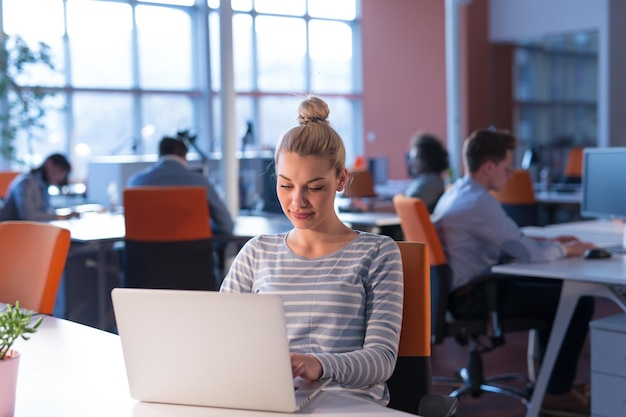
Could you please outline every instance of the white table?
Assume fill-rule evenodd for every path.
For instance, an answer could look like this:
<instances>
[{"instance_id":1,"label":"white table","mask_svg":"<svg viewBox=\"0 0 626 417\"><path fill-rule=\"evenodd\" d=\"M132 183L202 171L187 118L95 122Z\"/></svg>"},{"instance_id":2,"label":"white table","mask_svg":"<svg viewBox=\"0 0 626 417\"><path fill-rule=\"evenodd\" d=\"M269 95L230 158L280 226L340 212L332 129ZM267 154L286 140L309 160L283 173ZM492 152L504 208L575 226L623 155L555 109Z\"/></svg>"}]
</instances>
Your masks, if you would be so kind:
<instances>
[{"instance_id":1,"label":"white table","mask_svg":"<svg viewBox=\"0 0 626 417\"><path fill-rule=\"evenodd\" d=\"M535 198L539 203L548 204L553 204L557 205L564 204L580 205L582 201L582 191L577 191L571 192L549 191L539 191L535 193Z\"/></svg>"},{"instance_id":2,"label":"white table","mask_svg":"<svg viewBox=\"0 0 626 417\"><path fill-rule=\"evenodd\" d=\"M626 312L626 300L622 291L626 283L626 255L614 255L610 258L598 260L588 260L581 258L566 258L551 262L539 263L515 263L498 265L491 268L494 273L559 279L563 280L561 295L552 330L548 344L536 383L526 417L538 417L549 377L566 331L579 298L583 296L596 296L610 298ZM569 229L565 223L556 227L546 227L544 237L554 237L557 230L561 234L577 234L584 233L590 238L596 233L597 243L612 240L622 241L618 225L612 226L602 222L577 222L571 224ZM536 237L541 235L534 228Z\"/></svg>"},{"instance_id":3,"label":"white table","mask_svg":"<svg viewBox=\"0 0 626 417\"><path fill-rule=\"evenodd\" d=\"M545 229L550 231L559 230L572 233L596 233L614 236L622 236L624 229L624 222L621 220L586 220L574 222L557 224L553 224L545 227Z\"/></svg>"},{"instance_id":4,"label":"white table","mask_svg":"<svg viewBox=\"0 0 626 417\"><path fill-rule=\"evenodd\" d=\"M380 233L382 227L389 226L400 226L401 222L399 216L394 212L363 212L353 213L345 212L337 214L341 221L349 225L352 229L368 231L374 233Z\"/></svg>"},{"instance_id":5,"label":"white table","mask_svg":"<svg viewBox=\"0 0 626 417\"><path fill-rule=\"evenodd\" d=\"M580 206L582 202L582 192L579 188L579 190L567 192L550 190L552 191L539 191L535 193L535 198L540 207L543 208L548 217L545 220L546 223L553 223L557 221L556 214L558 210L565 210L573 214L575 219L579 217Z\"/></svg>"},{"instance_id":6,"label":"white table","mask_svg":"<svg viewBox=\"0 0 626 417\"><path fill-rule=\"evenodd\" d=\"M97 267L98 320L98 326L102 329L107 328L106 311L107 302L109 295L107 289L107 278L106 273L107 252L112 247L113 243L123 239L125 234L124 214L105 212L88 212L82 214L80 218L73 218L65 220L50 221L51 224L68 229L73 242L82 243L96 242L98 244Z\"/></svg>"},{"instance_id":7,"label":"white table","mask_svg":"<svg viewBox=\"0 0 626 417\"><path fill-rule=\"evenodd\" d=\"M618 246L622 245L623 225L622 221L600 220L588 220L576 222L555 224L543 227L539 227L529 226L522 229L525 235L533 237L546 237L550 238L562 235L572 235L577 237L583 241L592 242L601 247Z\"/></svg>"},{"instance_id":8,"label":"white table","mask_svg":"<svg viewBox=\"0 0 626 417\"><path fill-rule=\"evenodd\" d=\"M86 212L80 218L52 221L50 223L70 230L72 241L80 243L94 242L98 243L98 258L97 281L98 303L98 326L102 329L106 329L107 325L106 312L108 301L110 297L106 286L107 282L106 269L107 252L115 241L124 240L125 230L124 216L120 213L98 212ZM293 227L287 217L281 213L268 213L264 215L238 216L235 220L235 225L232 237L225 237L224 239L238 242L242 242L256 235L279 233L289 230ZM364 212L360 213L339 213L339 218L354 229L369 231L379 234L381 227L388 226L400 226L400 219L395 213L381 212ZM222 239L216 237L216 241Z\"/></svg>"},{"instance_id":9,"label":"white table","mask_svg":"<svg viewBox=\"0 0 626 417\"><path fill-rule=\"evenodd\" d=\"M18 380L15 417L106 417L218 417L264 417L275 416L286 417L285 413L262 412L204 407L194 407L138 402L130 398L119 337L113 334L68 321L46 316L42 325L29 341L19 340L14 346L21 354ZM338 417L359 417L367 415L386 417L398 417L411 415L365 401L331 392L324 392L321 396L306 407L303 413L315 416Z\"/></svg>"}]
</instances>

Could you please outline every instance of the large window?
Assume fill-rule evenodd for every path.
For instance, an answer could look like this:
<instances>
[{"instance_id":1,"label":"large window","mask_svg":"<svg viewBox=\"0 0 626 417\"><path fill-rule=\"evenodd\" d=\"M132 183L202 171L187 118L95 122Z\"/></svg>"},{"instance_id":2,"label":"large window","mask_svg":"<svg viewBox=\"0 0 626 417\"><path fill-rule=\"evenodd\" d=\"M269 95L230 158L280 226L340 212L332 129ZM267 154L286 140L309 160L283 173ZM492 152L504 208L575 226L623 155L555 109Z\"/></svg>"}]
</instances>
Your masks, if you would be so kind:
<instances>
[{"instance_id":1,"label":"large window","mask_svg":"<svg viewBox=\"0 0 626 417\"><path fill-rule=\"evenodd\" d=\"M40 85L55 93L50 99L44 127L29 138L19 137L16 145L21 159L37 163L51 151L67 152L76 168L73 181L83 181L86 177L87 160L92 156L143 154L154 154L160 137L187 129L197 134L199 147L208 153L221 151L220 48L231 44L220 39L220 0L1 0L3 31L9 35L19 35L32 45L41 40L50 46L56 71L36 74L23 81L25 86ZM234 62L235 125L243 134L248 120L253 123L255 140L251 147L261 150L272 149L281 134L296 123L296 104L309 92L325 98L331 107L331 123L345 139L349 161L362 151L359 13L359 0L231 0L233 15L232 53Z\"/></svg>"}]
</instances>

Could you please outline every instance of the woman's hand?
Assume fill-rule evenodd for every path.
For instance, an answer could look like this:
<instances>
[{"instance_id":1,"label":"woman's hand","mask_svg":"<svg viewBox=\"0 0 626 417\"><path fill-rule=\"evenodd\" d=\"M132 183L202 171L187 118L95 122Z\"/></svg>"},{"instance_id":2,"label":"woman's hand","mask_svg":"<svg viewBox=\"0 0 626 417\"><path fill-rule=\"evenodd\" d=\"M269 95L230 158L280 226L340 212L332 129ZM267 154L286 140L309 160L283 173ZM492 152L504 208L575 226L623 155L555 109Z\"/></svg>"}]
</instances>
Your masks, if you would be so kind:
<instances>
[{"instance_id":1,"label":"woman's hand","mask_svg":"<svg viewBox=\"0 0 626 417\"><path fill-rule=\"evenodd\" d=\"M313 355L299 354L294 353L290 354L293 377L300 377L309 380L318 380L322 375L322 367L320 362Z\"/></svg>"}]
</instances>

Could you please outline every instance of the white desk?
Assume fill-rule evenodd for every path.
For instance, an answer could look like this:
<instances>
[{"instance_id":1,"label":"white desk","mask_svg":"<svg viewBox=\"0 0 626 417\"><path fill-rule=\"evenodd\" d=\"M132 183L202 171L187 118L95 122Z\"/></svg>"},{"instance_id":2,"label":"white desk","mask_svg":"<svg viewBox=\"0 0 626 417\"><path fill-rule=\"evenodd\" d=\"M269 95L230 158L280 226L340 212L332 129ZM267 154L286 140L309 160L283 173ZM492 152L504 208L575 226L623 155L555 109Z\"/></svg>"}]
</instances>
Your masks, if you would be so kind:
<instances>
[{"instance_id":1,"label":"white desk","mask_svg":"<svg viewBox=\"0 0 626 417\"><path fill-rule=\"evenodd\" d=\"M535 193L535 198L539 203L548 204L567 204L580 205L582 201L582 191L567 192L551 191L539 191Z\"/></svg>"},{"instance_id":2,"label":"white desk","mask_svg":"<svg viewBox=\"0 0 626 417\"><path fill-rule=\"evenodd\" d=\"M123 215L118 213L100 212L88 212L82 214L80 218L75 218L64 220L50 221L51 224L68 229L73 242L82 243L94 242L98 243L97 268L98 317L98 326L102 329L107 328L106 317L106 309L108 297L106 269L107 251L112 247L113 243L123 239L125 234L125 227Z\"/></svg>"},{"instance_id":3,"label":"white desk","mask_svg":"<svg viewBox=\"0 0 626 417\"><path fill-rule=\"evenodd\" d=\"M80 242L115 240L123 240L125 233L124 214L98 213L93 212L83 214L80 218L52 221L50 223L70 230L72 240ZM264 215L238 216L235 220L235 226L233 234L238 237L252 237L260 234L277 233L289 230L292 226L286 216L276 213L269 213ZM400 219L395 213L387 212L362 212L360 213L338 213L340 220L354 228L375 232L382 226L400 226Z\"/></svg>"},{"instance_id":4,"label":"white desk","mask_svg":"<svg viewBox=\"0 0 626 417\"><path fill-rule=\"evenodd\" d=\"M29 341L19 340L14 347L21 353L18 380L15 417L106 417L263 417L275 416L286 417L286 413L261 412L201 407L192 407L138 402L130 398L119 339L116 335L68 321L46 316L42 325ZM325 392L302 411L305 415L333 417L357 417L372 415L383 417L398 417L411 415L361 400L330 392Z\"/></svg>"},{"instance_id":5,"label":"white desk","mask_svg":"<svg viewBox=\"0 0 626 417\"><path fill-rule=\"evenodd\" d=\"M380 233L381 227L390 226L400 226L400 219L395 212L369 212L349 213L345 212L337 214L341 221L349 225L352 229L359 230L369 231L373 233Z\"/></svg>"},{"instance_id":6,"label":"white desk","mask_svg":"<svg viewBox=\"0 0 626 417\"><path fill-rule=\"evenodd\" d=\"M123 240L125 235L125 226L123 214L89 212L84 214L79 218L54 221L50 223L70 230L72 241L81 243L98 242L98 259L97 280L98 302L98 326L102 329L106 329L106 308L110 296L106 287L107 280L106 267L107 252L115 241ZM235 225L232 237L216 238L216 240L243 242L252 237L261 234L270 234L284 232L289 230L293 227L287 217L279 213L268 213L264 215L246 216L238 216L235 220ZM370 231L374 233L379 233L382 226L399 226L401 222L395 213L362 212L364 213L339 213L339 218L354 229Z\"/></svg>"},{"instance_id":7,"label":"white desk","mask_svg":"<svg viewBox=\"0 0 626 417\"><path fill-rule=\"evenodd\" d=\"M624 222L621 220L586 220L584 221L580 221L568 223L554 224L545 227L545 229L550 231L559 230L571 233L597 233L605 235L621 237L624 231Z\"/></svg>"},{"instance_id":8,"label":"white desk","mask_svg":"<svg viewBox=\"0 0 626 417\"><path fill-rule=\"evenodd\" d=\"M584 241L592 242L601 247L618 246L622 245L623 226L623 222L619 221L601 220L583 221L568 223L555 224L543 227L539 227L529 226L522 229L525 235L533 237L556 237L562 235L573 235Z\"/></svg>"},{"instance_id":9,"label":"white desk","mask_svg":"<svg viewBox=\"0 0 626 417\"><path fill-rule=\"evenodd\" d=\"M587 260L580 258L565 258L553 262L539 263L513 263L494 266L492 272L503 274L561 279L563 283L560 299L549 341L527 413L525 417L538 417L542 401L554 363L578 300L582 296L597 296L609 298L616 303L626 312L626 300L618 289L626 284L626 255L614 255L610 258L598 260ZM582 229L590 238L594 230L602 241L618 238L621 243L621 236L606 223L577 222L572 224L570 229L565 223L554 228L546 227L546 237L554 237L553 230L558 230L562 234L572 234L579 233ZM597 232L605 228L605 233Z\"/></svg>"},{"instance_id":10,"label":"white desk","mask_svg":"<svg viewBox=\"0 0 626 417\"><path fill-rule=\"evenodd\" d=\"M580 206L582 202L582 193L580 190L567 192L557 191L539 191L535 193L535 198L539 206L547 216L544 220L545 223L555 223L557 220L557 212L564 210L572 214L572 218L579 218Z\"/></svg>"}]
</instances>

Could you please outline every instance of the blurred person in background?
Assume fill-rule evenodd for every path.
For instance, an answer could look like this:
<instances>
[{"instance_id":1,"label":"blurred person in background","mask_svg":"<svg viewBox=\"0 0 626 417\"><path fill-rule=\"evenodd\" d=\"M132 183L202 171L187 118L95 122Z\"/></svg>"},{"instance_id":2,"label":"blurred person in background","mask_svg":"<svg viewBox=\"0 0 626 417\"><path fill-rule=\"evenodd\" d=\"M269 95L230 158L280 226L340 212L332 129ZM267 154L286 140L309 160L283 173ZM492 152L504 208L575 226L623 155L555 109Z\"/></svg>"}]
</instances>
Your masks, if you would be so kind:
<instances>
[{"instance_id":1,"label":"blurred person in background","mask_svg":"<svg viewBox=\"0 0 626 417\"><path fill-rule=\"evenodd\" d=\"M67 185L69 175L71 171L71 165L65 156L57 152L48 156L40 166L18 176L12 181L0 213L0 221L14 220L44 221L65 219L78 216L77 212L61 215L56 214L50 203L50 198L48 190L50 185L61 187Z\"/></svg>"},{"instance_id":2,"label":"blurred person in background","mask_svg":"<svg viewBox=\"0 0 626 417\"><path fill-rule=\"evenodd\" d=\"M448 153L439 139L433 135L428 133L420 132L413 136L410 141L410 148L407 159L407 167L409 174L413 179L404 192L405 195L411 197L417 197L423 200L431 213L432 213L437 202L444 191L445 184L443 176L449 165Z\"/></svg>"}]
</instances>

